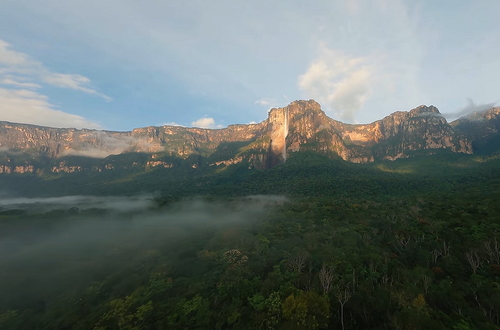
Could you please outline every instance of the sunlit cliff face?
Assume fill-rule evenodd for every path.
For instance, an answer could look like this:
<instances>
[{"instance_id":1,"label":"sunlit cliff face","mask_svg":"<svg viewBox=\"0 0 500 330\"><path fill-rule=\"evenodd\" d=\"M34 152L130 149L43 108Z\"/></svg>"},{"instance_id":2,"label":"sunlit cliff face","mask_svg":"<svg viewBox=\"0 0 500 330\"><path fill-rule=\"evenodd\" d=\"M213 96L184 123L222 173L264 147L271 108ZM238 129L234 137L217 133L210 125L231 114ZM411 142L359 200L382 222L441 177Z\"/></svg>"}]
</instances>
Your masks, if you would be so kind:
<instances>
[{"instance_id":1,"label":"sunlit cliff face","mask_svg":"<svg viewBox=\"0 0 500 330\"><path fill-rule=\"evenodd\" d=\"M286 161L287 153L287 143L286 139L288 134L288 108L280 108L278 109L273 109L269 112L268 123L268 130L270 133L270 137L271 151L276 155L281 155L281 161Z\"/></svg>"},{"instance_id":2,"label":"sunlit cliff face","mask_svg":"<svg viewBox=\"0 0 500 330\"><path fill-rule=\"evenodd\" d=\"M271 109L266 120L259 124L245 125L234 125L221 129L208 129L167 126L139 128L129 132L118 132L52 128L28 125L0 122L0 173L15 173L36 172L40 169L28 160L12 161L18 153L55 159L67 156L80 156L104 159L111 155L135 152L148 154L149 159L142 164L127 164L127 168L141 166L145 168L160 167L167 168L176 167L172 162L158 159L160 154L187 159L192 155L207 157L219 153L208 166L229 166L245 161L257 168L268 168L285 162L294 151L310 151L331 155L337 155L349 162L364 163L376 160L406 158L414 151L444 149L459 153L473 153L472 141L498 132L497 122L500 117L500 110L492 109L479 115L480 120L468 121L458 120L450 125L434 106L421 106L409 111L399 111L371 124L356 125L343 123L328 117L316 101L293 101L287 107ZM89 170L77 164L68 164L56 161L51 167L50 172L72 172ZM117 168L121 164L100 164L90 169L100 171ZM231 143L239 146L221 153ZM474 130L484 132L481 134L469 133ZM198 162L192 166L202 166Z\"/></svg>"},{"instance_id":3,"label":"sunlit cliff face","mask_svg":"<svg viewBox=\"0 0 500 330\"><path fill-rule=\"evenodd\" d=\"M337 154L347 161L356 162L370 162L376 159L393 159L409 157L407 153L415 150L448 149L454 152L465 153L472 153L471 141L459 136L434 107L421 106L408 112L396 112L385 118L370 124L360 125L345 124L329 118L321 109L318 103L311 101L295 101L285 108L271 109L268 119L271 133L272 149L273 153L285 155L281 158L285 162L287 153L303 150L312 150L318 152L331 152Z\"/></svg>"}]
</instances>

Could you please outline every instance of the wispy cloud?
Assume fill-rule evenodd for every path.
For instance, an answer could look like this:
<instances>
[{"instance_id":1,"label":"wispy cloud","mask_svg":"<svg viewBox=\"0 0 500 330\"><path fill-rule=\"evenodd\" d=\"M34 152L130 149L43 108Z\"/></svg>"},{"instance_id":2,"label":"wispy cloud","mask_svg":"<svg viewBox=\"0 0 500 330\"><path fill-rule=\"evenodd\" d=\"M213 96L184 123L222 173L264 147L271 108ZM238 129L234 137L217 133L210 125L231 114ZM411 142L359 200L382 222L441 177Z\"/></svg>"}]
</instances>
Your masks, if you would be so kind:
<instances>
[{"instance_id":1,"label":"wispy cloud","mask_svg":"<svg viewBox=\"0 0 500 330\"><path fill-rule=\"evenodd\" d=\"M17 77L18 78L9 75L3 76L5 77L0 78L0 84L2 85L6 85L13 86L21 88L36 89L41 88L41 85L35 83L23 81L23 80Z\"/></svg>"},{"instance_id":2,"label":"wispy cloud","mask_svg":"<svg viewBox=\"0 0 500 330\"><path fill-rule=\"evenodd\" d=\"M216 128L220 128L224 127L222 125L218 125L216 124L214 119L209 117L203 117L191 123L192 127L208 128L212 129Z\"/></svg>"},{"instance_id":3,"label":"wispy cloud","mask_svg":"<svg viewBox=\"0 0 500 330\"><path fill-rule=\"evenodd\" d=\"M474 112L482 112L490 109L494 107L496 103L497 102L488 103L476 104L472 99L468 98L467 101L467 105L464 107L454 112L443 113L442 115L447 119L450 120L458 118L464 116L466 116Z\"/></svg>"},{"instance_id":4,"label":"wispy cloud","mask_svg":"<svg viewBox=\"0 0 500 330\"><path fill-rule=\"evenodd\" d=\"M95 128L101 128L99 125L80 116L58 110L54 105L50 103L47 96L35 91L45 85L75 90L100 97L111 102L111 98L92 87L90 79L84 76L76 74L67 74L52 72L41 63L24 53L13 50L10 44L0 39L0 120L56 127Z\"/></svg>"},{"instance_id":5,"label":"wispy cloud","mask_svg":"<svg viewBox=\"0 0 500 330\"><path fill-rule=\"evenodd\" d=\"M421 80L423 61L427 50L426 45L434 41L435 33L427 26L422 26L420 6L403 0L340 0L333 3L331 9L342 13L335 23L332 19L324 23L323 31L316 39L316 54L312 55L303 70L301 75L297 75L297 84L304 98L313 98L320 102L327 113L349 122L376 120L386 111L410 109L419 104L433 101L426 94L425 86L433 85Z\"/></svg>"},{"instance_id":6,"label":"wispy cloud","mask_svg":"<svg viewBox=\"0 0 500 330\"><path fill-rule=\"evenodd\" d=\"M0 88L0 120L7 121L40 125L44 126L61 127L90 128L101 129L100 125L96 124L80 116L66 113L55 109L54 105L50 104L47 96L43 95L31 90L23 89L10 89Z\"/></svg>"},{"instance_id":7,"label":"wispy cloud","mask_svg":"<svg viewBox=\"0 0 500 330\"><path fill-rule=\"evenodd\" d=\"M62 88L67 88L84 92L90 94L98 96L108 101L112 101L112 98L89 87L90 85L90 79L84 76L76 74L68 74L52 73L48 72L41 76L41 79L45 82L51 85Z\"/></svg>"},{"instance_id":8,"label":"wispy cloud","mask_svg":"<svg viewBox=\"0 0 500 330\"><path fill-rule=\"evenodd\" d=\"M0 39L0 64L1 64L10 68L22 67L31 66L36 66L40 65L40 64L30 59L28 55L20 52L15 51L10 49L11 45L3 40Z\"/></svg>"},{"instance_id":9,"label":"wispy cloud","mask_svg":"<svg viewBox=\"0 0 500 330\"><path fill-rule=\"evenodd\" d=\"M33 59L28 55L18 51L12 50L12 46L8 43L0 39L0 77L3 77L2 81L7 78L7 82L26 81L35 81L62 88L66 88L80 91L101 97L107 101L112 101L111 97L99 92L91 86L91 82L89 78L78 74L67 74L52 72L40 62Z\"/></svg>"},{"instance_id":10,"label":"wispy cloud","mask_svg":"<svg viewBox=\"0 0 500 330\"><path fill-rule=\"evenodd\" d=\"M351 57L340 51L327 48L323 43L320 47L319 55L309 67L306 73L300 76L298 80L299 88L310 97L315 99L326 106L331 108L341 119L353 122L355 113L361 109L367 100L371 92L371 80L374 72L374 68L370 66L366 58L358 57Z\"/></svg>"}]
</instances>

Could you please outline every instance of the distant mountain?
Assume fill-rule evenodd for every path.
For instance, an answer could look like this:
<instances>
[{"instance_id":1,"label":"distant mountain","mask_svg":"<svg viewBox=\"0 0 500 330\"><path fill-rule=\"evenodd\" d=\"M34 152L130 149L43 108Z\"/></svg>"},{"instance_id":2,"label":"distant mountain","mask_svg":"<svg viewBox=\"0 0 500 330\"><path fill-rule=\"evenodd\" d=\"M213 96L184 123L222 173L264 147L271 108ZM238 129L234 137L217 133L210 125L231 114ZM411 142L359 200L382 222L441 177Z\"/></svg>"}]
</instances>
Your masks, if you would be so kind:
<instances>
[{"instance_id":1,"label":"distant mountain","mask_svg":"<svg viewBox=\"0 0 500 330\"><path fill-rule=\"evenodd\" d=\"M232 125L223 129L208 129L167 126L138 128L128 132L119 132L66 128L53 128L5 122L0 122L0 173L35 173L39 174L67 172L102 171L118 169L133 169L144 170L157 167L168 168L189 164L193 169L202 166L215 169L241 163L251 168L266 169L285 162L290 154L299 151L310 151L323 154L333 158L339 157L348 162L363 163L431 154L444 150L455 153L471 154L495 147L500 126L500 109L496 108L448 123L435 106L420 106L410 111L399 111L370 124L360 125L346 124L328 117L316 101L293 101L288 107L271 109L267 119L258 124Z\"/></svg>"},{"instance_id":2,"label":"distant mountain","mask_svg":"<svg viewBox=\"0 0 500 330\"><path fill-rule=\"evenodd\" d=\"M496 107L482 112L474 112L467 116L458 119L451 123L452 127L472 142L474 153L484 154L500 150L500 107Z\"/></svg>"}]
</instances>

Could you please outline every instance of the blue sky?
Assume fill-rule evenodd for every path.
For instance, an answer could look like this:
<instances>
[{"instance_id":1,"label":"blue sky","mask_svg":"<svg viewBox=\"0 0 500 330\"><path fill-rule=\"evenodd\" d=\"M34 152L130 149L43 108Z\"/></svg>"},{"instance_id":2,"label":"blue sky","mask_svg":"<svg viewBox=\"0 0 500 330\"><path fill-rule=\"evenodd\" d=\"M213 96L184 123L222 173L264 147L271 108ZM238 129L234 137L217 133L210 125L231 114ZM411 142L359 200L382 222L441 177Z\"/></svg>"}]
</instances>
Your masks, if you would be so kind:
<instances>
[{"instance_id":1,"label":"blue sky","mask_svg":"<svg viewBox=\"0 0 500 330\"><path fill-rule=\"evenodd\" d=\"M320 1L281 1L187 0L183 1L125 0L1 0L0 5L0 120L60 127L95 128L113 130L130 130L137 127L171 124L216 128L238 123L260 122L265 119L270 108L284 106L296 99L316 99L331 118L352 123L370 123L395 111L412 109L422 104L435 105L451 119L459 113L490 107L499 101L500 5L499 0L460 1L352 0Z\"/></svg>"}]
</instances>

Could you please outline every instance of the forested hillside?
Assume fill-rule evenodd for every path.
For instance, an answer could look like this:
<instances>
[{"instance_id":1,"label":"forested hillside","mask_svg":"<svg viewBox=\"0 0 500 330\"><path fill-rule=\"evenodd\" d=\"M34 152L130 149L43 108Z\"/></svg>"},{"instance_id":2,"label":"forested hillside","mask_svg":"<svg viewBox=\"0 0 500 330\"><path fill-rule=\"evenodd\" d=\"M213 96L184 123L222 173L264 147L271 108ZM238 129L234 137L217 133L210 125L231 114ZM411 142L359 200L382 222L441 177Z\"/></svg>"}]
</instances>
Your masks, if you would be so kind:
<instances>
[{"instance_id":1,"label":"forested hillside","mask_svg":"<svg viewBox=\"0 0 500 330\"><path fill-rule=\"evenodd\" d=\"M116 174L69 175L42 178L30 175L0 176L3 187L16 188L18 194L29 192L58 196L95 193L104 202L109 195L132 195L153 191L146 208L132 211L125 209L126 202L111 210L105 206L83 207L66 203L62 206L44 209L38 204L27 208L28 200L0 208L0 244L4 253L0 261L0 328L6 329L371 329L500 329L500 323L500 159L496 156L479 157L470 155L445 154L369 164L354 164L300 151L292 155L285 164L266 171L250 170L243 164L210 174L186 166L173 176L167 169Z\"/></svg>"}]
</instances>

